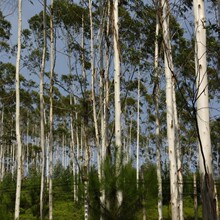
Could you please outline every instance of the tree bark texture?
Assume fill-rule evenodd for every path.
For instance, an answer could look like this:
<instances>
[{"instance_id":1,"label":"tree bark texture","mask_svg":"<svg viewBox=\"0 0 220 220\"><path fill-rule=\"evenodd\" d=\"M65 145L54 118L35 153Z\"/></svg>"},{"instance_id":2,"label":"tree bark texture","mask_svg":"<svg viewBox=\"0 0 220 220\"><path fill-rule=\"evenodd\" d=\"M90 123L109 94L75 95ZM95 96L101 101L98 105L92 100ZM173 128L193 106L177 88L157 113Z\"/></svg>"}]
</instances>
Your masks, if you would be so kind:
<instances>
[{"instance_id":1,"label":"tree bark texture","mask_svg":"<svg viewBox=\"0 0 220 220\"><path fill-rule=\"evenodd\" d=\"M212 162L211 140L210 136L209 115L209 106L208 87L207 68L206 45L206 24L205 9L204 0L194 0L193 3L194 10L195 28L195 62L197 90L196 91L196 102L197 106L196 115L197 127L199 143L199 160L200 170L201 188L201 192L203 212L203 220L213 220L217 219L216 210L216 205L214 187L213 171Z\"/></svg>"},{"instance_id":2,"label":"tree bark texture","mask_svg":"<svg viewBox=\"0 0 220 220\"><path fill-rule=\"evenodd\" d=\"M19 220L20 210L20 203L21 185L21 178L22 172L21 174L22 168L22 146L21 142L20 123L20 75L20 65L21 49L21 45L22 25L22 0L18 0L18 43L17 50L16 69L16 95L16 131L17 151L17 175L16 190L15 209L15 220Z\"/></svg>"}]
</instances>

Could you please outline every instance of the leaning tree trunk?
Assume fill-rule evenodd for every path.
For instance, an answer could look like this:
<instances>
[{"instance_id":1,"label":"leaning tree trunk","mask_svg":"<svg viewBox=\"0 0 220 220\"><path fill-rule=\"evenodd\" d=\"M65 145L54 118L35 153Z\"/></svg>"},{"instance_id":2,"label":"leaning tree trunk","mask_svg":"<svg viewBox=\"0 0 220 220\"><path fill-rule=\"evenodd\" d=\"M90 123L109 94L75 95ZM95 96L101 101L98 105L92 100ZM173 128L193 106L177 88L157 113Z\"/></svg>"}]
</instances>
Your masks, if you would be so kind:
<instances>
[{"instance_id":1,"label":"leaning tree trunk","mask_svg":"<svg viewBox=\"0 0 220 220\"><path fill-rule=\"evenodd\" d=\"M171 198L172 220L180 220L179 209L179 198L178 189L177 166L176 152L175 139L175 122L174 99L173 101L174 93L173 79L174 77L173 69L174 71L172 58L171 43L169 34L169 15L168 0L162 0L163 13L162 18L163 18L162 25L163 32L164 50L164 63L165 67L166 85L166 94L167 116L167 135L169 156L170 168L170 188Z\"/></svg>"},{"instance_id":2,"label":"leaning tree trunk","mask_svg":"<svg viewBox=\"0 0 220 220\"><path fill-rule=\"evenodd\" d=\"M53 18L54 20L53 14L54 6L54 2L55 1L51 0L51 4L50 27L50 104L49 123L49 220L52 220L53 218L53 205L52 198L53 200L52 191L52 185L53 165L53 93L54 75L54 70L55 62L54 64L55 59L54 40L54 25Z\"/></svg>"},{"instance_id":3,"label":"leaning tree trunk","mask_svg":"<svg viewBox=\"0 0 220 220\"><path fill-rule=\"evenodd\" d=\"M195 60L196 80L197 84L196 99L197 108L196 115L196 121L199 143L199 158L201 185L201 192L203 212L203 220L213 220L217 219L216 210L216 205L214 187L213 171L212 162L211 140L210 136L209 115L209 107L208 86L207 69L206 46L205 8L203 0L194 0L193 3L194 8L195 30Z\"/></svg>"},{"instance_id":4,"label":"leaning tree trunk","mask_svg":"<svg viewBox=\"0 0 220 220\"><path fill-rule=\"evenodd\" d=\"M20 79L19 81L20 73L20 64L21 48L21 44L22 24L22 0L18 0L18 42L17 51L16 70L16 131L17 151L17 179L16 190L15 209L15 220L17 220L19 219L20 209L20 203L21 185L21 179L22 157L21 135L20 132Z\"/></svg>"}]
</instances>

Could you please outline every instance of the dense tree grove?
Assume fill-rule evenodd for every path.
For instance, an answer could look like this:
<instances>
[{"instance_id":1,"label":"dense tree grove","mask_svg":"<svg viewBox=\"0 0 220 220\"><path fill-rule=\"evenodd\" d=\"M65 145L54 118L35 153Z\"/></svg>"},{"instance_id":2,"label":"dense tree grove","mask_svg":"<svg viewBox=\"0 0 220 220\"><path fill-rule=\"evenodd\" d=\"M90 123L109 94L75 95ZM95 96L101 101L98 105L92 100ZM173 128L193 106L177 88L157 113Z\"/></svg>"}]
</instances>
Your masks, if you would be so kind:
<instances>
[{"instance_id":1,"label":"dense tree grove","mask_svg":"<svg viewBox=\"0 0 220 220\"><path fill-rule=\"evenodd\" d=\"M13 1L2 0L0 4L0 219L87 219L101 220L166 219L178 220L189 219L219 220L220 160L220 141L219 137L220 121L219 106L220 90L220 2L211 0L178 1L160 0L88 0L84 1L62 0L40 1L18 0L17 6ZM29 5L34 14L26 21L25 4ZM18 16L17 23L12 22L11 16ZM19 30L15 34L15 26Z\"/></svg>"}]
</instances>

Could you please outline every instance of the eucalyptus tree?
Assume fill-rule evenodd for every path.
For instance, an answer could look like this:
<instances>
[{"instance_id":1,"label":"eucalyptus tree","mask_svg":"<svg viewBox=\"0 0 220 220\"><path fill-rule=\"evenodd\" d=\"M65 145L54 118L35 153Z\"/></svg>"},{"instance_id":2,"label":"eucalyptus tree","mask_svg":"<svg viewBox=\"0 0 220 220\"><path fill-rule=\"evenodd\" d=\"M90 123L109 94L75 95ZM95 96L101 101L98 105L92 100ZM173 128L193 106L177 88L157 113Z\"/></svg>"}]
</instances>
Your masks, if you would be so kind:
<instances>
[{"instance_id":1,"label":"eucalyptus tree","mask_svg":"<svg viewBox=\"0 0 220 220\"><path fill-rule=\"evenodd\" d=\"M158 41L160 25L159 22L159 7L160 9L159 1L156 1L155 5L156 9L156 21L155 40L155 57L154 61L155 73L155 82L154 97L155 109L156 115L155 113L156 133L156 139L157 165L157 171L158 191L158 219L161 220L163 219L163 208L162 210L163 205L162 196L162 176L161 157L161 150L160 131L160 124L159 105L159 99L160 85L160 81L159 62L159 39Z\"/></svg>"},{"instance_id":2,"label":"eucalyptus tree","mask_svg":"<svg viewBox=\"0 0 220 220\"><path fill-rule=\"evenodd\" d=\"M53 136L53 104L54 84L54 77L55 57L55 47L54 28L54 2L55 1L51 0L50 9L50 99L49 97L50 102L49 121L49 219L52 220L53 218L53 204L52 185L53 165L53 147L54 143Z\"/></svg>"},{"instance_id":3,"label":"eucalyptus tree","mask_svg":"<svg viewBox=\"0 0 220 220\"><path fill-rule=\"evenodd\" d=\"M162 0L161 4L163 12L162 14L163 18L162 22L162 26L164 45L164 64L166 79L166 94L167 116L167 139L169 151L170 183L171 202L172 214L172 219L178 220L180 219L179 206L178 180L177 159L176 155L175 136L176 136L175 131L175 115L176 107L174 103L175 90L174 89L174 69L172 57L171 45L169 27L169 16L170 11L169 10L168 1Z\"/></svg>"},{"instance_id":4,"label":"eucalyptus tree","mask_svg":"<svg viewBox=\"0 0 220 220\"><path fill-rule=\"evenodd\" d=\"M19 219L20 209L20 204L21 184L21 178L22 154L22 150L20 128L20 79L19 81L20 73L20 66L21 48L21 44L22 24L22 0L19 0L18 3L18 43L17 50L16 69L16 77L15 75L16 81L16 131L17 151L17 175L16 190L15 209L15 220Z\"/></svg>"},{"instance_id":5,"label":"eucalyptus tree","mask_svg":"<svg viewBox=\"0 0 220 220\"><path fill-rule=\"evenodd\" d=\"M113 36L114 56L114 105L115 115L114 119L115 123L115 136L116 156L116 173L118 174L120 173L120 169L122 153L122 145L121 126L121 104L120 89L121 91L120 84L120 74L121 76L120 69L120 55L119 46L120 48L119 41L119 33L118 6L119 3L118 0L114 0L113 5L112 20L113 18ZM119 206L121 205L122 199L122 192L118 190L117 195L117 201Z\"/></svg>"},{"instance_id":6,"label":"eucalyptus tree","mask_svg":"<svg viewBox=\"0 0 220 220\"><path fill-rule=\"evenodd\" d=\"M201 187L201 192L203 208L203 219L217 219L216 211L213 174L212 159L211 144L209 118L209 108L208 85L207 71L206 40L206 30L205 23L206 19L205 14L205 6L204 1L194 0L193 3L194 10L195 28L195 60L196 82L197 87L196 94L196 102L197 106L196 117L196 125L198 134L199 146L199 159L200 165Z\"/></svg>"},{"instance_id":7,"label":"eucalyptus tree","mask_svg":"<svg viewBox=\"0 0 220 220\"><path fill-rule=\"evenodd\" d=\"M43 8L44 6L43 13L43 48L42 59L40 75L40 122L41 132L40 136L42 155L42 161L41 178L41 182L40 201L40 215L42 220L44 219L44 205L45 187L46 167L46 157L45 138L45 134L44 123L45 125L44 114L44 80L45 64L46 60L47 42L46 22L46 13L47 1L45 0L44 1Z\"/></svg>"}]
</instances>

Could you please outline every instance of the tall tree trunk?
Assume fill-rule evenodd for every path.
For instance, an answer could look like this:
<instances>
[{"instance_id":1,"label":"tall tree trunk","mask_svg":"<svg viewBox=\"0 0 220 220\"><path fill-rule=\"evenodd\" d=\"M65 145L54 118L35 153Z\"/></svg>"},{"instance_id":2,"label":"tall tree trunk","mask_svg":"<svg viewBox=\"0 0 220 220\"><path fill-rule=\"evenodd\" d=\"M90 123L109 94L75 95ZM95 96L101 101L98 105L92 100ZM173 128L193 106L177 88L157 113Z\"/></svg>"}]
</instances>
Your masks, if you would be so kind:
<instances>
[{"instance_id":1,"label":"tall tree trunk","mask_svg":"<svg viewBox=\"0 0 220 220\"><path fill-rule=\"evenodd\" d=\"M176 130L175 135L176 150L177 162L178 187L179 199L179 204L180 220L184 220L183 205L183 178L182 169L182 156L180 144L180 134L179 121L177 113L176 101L175 88L173 88L173 97L174 109L175 127ZM173 87L175 86L175 82L173 82Z\"/></svg>"},{"instance_id":2,"label":"tall tree trunk","mask_svg":"<svg viewBox=\"0 0 220 220\"><path fill-rule=\"evenodd\" d=\"M20 204L21 184L21 179L22 157L21 135L20 132L20 78L20 66L21 48L21 44L22 24L22 0L18 0L18 43L17 50L16 69L16 131L17 151L17 177L16 190L15 209L15 220L17 220L19 219L20 209Z\"/></svg>"},{"instance_id":3,"label":"tall tree trunk","mask_svg":"<svg viewBox=\"0 0 220 220\"><path fill-rule=\"evenodd\" d=\"M98 160L97 158L98 166L98 170L99 178L101 174L100 161L100 145L99 136L98 123L96 109L95 89L95 83L96 75L94 63L94 40L93 27L93 23L92 6L92 0L89 0L89 5L90 23L90 44L91 62L90 60L91 66L91 73L92 77L91 82L92 98L93 106L93 116L95 131L95 141L98 154Z\"/></svg>"},{"instance_id":4,"label":"tall tree trunk","mask_svg":"<svg viewBox=\"0 0 220 220\"><path fill-rule=\"evenodd\" d=\"M113 34L114 54L114 92L115 122L115 132L116 162L116 175L119 175L120 171L120 167L122 158L122 152L121 131L121 109L120 88L120 61L119 40L118 21L119 23L118 16L118 0L114 0L113 5ZM117 192L117 200L119 207L122 201L122 193L119 189Z\"/></svg>"},{"instance_id":5,"label":"tall tree trunk","mask_svg":"<svg viewBox=\"0 0 220 220\"><path fill-rule=\"evenodd\" d=\"M216 205L214 187L213 171L212 162L211 140L210 136L209 115L209 107L208 86L207 69L206 46L206 41L205 6L203 0L194 0L193 3L194 8L195 28L195 65L196 73L197 89L196 98L197 110L196 112L197 128L199 143L199 160L200 170L201 186L201 190L203 213L203 220L213 220L217 219L216 210Z\"/></svg>"},{"instance_id":6,"label":"tall tree trunk","mask_svg":"<svg viewBox=\"0 0 220 220\"><path fill-rule=\"evenodd\" d=\"M75 145L76 147L74 137L73 120L73 115L71 111L70 116L70 125L71 141L71 145L70 143L71 149L71 153L72 151L71 156L72 163L73 179L73 195L74 201L78 201L77 194L77 159L75 153ZM72 94L70 94L70 105L72 106L73 103L72 98ZM71 68L71 65L70 66Z\"/></svg>"},{"instance_id":7,"label":"tall tree trunk","mask_svg":"<svg viewBox=\"0 0 220 220\"><path fill-rule=\"evenodd\" d=\"M79 165L78 161L79 157L78 152L79 154L79 148L78 127L75 129L73 123L74 113L71 112L70 115L70 125L71 141L71 145L70 145L72 149L71 150L72 154L71 157L73 165L72 169L73 173L74 195L74 201L78 201L78 191L77 193L78 187L77 177L78 173L78 165ZM72 71L71 56L71 52L72 51L68 50L68 61L69 73L72 77L73 76ZM73 90L70 94L70 106L73 106L73 100L75 105L76 103L75 97L73 97L74 85L72 85L72 90ZM76 121L78 120L77 111L75 114L75 119ZM76 143L75 145L75 142L74 135L74 131L75 131ZM70 42L70 39L68 34L68 42ZM75 152L75 147L76 145L76 150ZM76 126L78 126L77 124Z\"/></svg>"},{"instance_id":8,"label":"tall tree trunk","mask_svg":"<svg viewBox=\"0 0 220 220\"><path fill-rule=\"evenodd\" d=\"M3 169L4 165L4 159L3 161L4 156L3 143L0 143L0 162L1 160L0 165L0 181L3 181L4 175ZM1 127L0 134L2 138L4 134L4 125L3 127L4 123L4 105L2 105L1 118Z\"/></svg>"},{"instance_id":9,"label":"tall tree trunk","mask_svg":"<svg viewBox=\"0 0 220 220\"><path fill-rule=\"evenodd\" d=\"M41 67L40 74L40 139L42 155L42 159L41 176L41 182L40 201L40 212L41 220L44 220L44 203L45 187L46 183L45 179L46 175L46 150L45 145L44 126L44 121L45 123L44 116L44 74L45 70L46 52L46 43L47 45L46 38L46 12L47 2L48 1L44 0L43 19L43 50Z\"/></svg>"},{"instance_id":10,"label":"tall tree trunk","mask_svg":"<svg viewBox=\"0 0 220 220\"><path fill-rule=\"evenodd\" d=\"M86 125L86 120L84 120L82 124L82 137L84 141L84 144L82 140L82 146L81 144L82 149L84 146L84 159L85 157L84 166L83 174L84 188L84 219L87 220L89 219L89 202L88 185L88 175L89 167L90 157L90 153L88 144L86 128L85 123Z\"/></svg>"},{"instance_id":11,"label":"tall tree trunk","mask_svg":"<svg viewBox=\"0 0 220 220\"><path fill-rule=\"evenodd\" d=\"M99 150L98 148L99 160L98 165L100 170L99 172L100 182L102 181L103 177L103 166L106 156L106 141L107 135L106 118L106 99L105 94L106 96L105 89L105 73L106 69L104 66L104 38L105 18L106 14L104 9L103 8L103 1L99 0L99 9L101 22L100 27L100 32L99 36L100 44L99 48L100 66L100 73L99 102L100 109L101 129L101 145ZM105 190L103 187L100 192L100 208L101 214L100 219L102 220L103 219L102 214L104 212L103 207L105 207L106 201L105 203L106 198L105 194Z\"/></svg>"},{"instance_id":12,"label":"tall tree trunk","mask_svg":"<svg viewBox=\"0 0 220 220\"><path fill-rule=\"evenodd\" d=\"M49 220L52 220L53 218L53 205L52 198L53 200L52 189L52 185L53 167L53 94L54 76L55 56L55 52L54 47L55 49L54 42L54 20L53 22L54 16L53 17L54 9L54 2L55 1L51 0L51 8L50 13L51 11L50 20L50 102L49 129L49 174Z\"/></svg>"},{"instance_id":13,"label":"tall tree trunk","mask_svg":"<svg viewBox=\"0 0 220 220\"><path fill-rule=\"evenodd\" d=\"M108 123L109 115L108 111L109 107L109 68L110 60L109 55L110 57L109 49L110 51L109 40L110 22L110 15L111 11L110 9L111 5L109 0L108 2L107 9L107 16L106 33L105 31L106 37L106 45L105 60L105 64L106 68L105 71L105 75L104 94L104 128L106 137L105 142L105 148L102 149L102 159L106 157L107 149L109 140L108 139Z\"/></svg>"},{"instance_id":14,"label":"tall tree trunk","mask_svg":"<svg viewBox=\"0 0 220 220\"><path fill-rule=\"evenodd\" d=\"M162 25L163 32L164 50L164 63L165 67L166 85L166 94L167 116L167 135L169 156L170 168L170 188L171 198L172 220L180 220L179 209L179 200L178 189L177 166L176 152L175 139L175 119L174 102L173 98L174 94L173 77L174 79L173 72L174 68L173 67L172 55L171 46L169 27L169 13L168 0L162 0L163 13L162 18L163 18Z\"/></svg>"},{"instance_id":15,"label":"tall tree trunk","mask_svg":"<svg viewBox=\"0 0 220 220\"><path fill-rule=\"evenodd\" d=\"M140 145L139 147L140 133L140 72L138 69L138 89L137 100L138 98L137 103L137 138L136 155L136 173L137 189L139 185L139 151Z\"/></svg>"},{"instance_id":16,"label":"tall tree trunk","mask_svg":"<svg viewBox=\"0 0 220 220\"><path fill-rule=\"evenodd\" d=\"M159 64L159 47L158 43L159 29L160 25L159 24L159 15L158 17L159 9L159 1L157 1L156 4L156 8L157 12L156 17L156 22L155 41L155 55L154 59L155 77L155 84L153 97L155 97L154 100L156 115L156 122L155 120L156 126L156 153L157 167L157 171L158 191L158 220L162 220L163 218L163 206L162 199L163 201L162 192L162 176L161 159L161 155L160 132L160 123L159 104L159 92L160 86L159 88L160 82L160 78L159 71L158 66L159 68L158 62Z\"/></svg>"},{"instance_id":17,"label":"tall tree trunk","mask_svg":"<svg viewBox=\"0 0 220 220\"><path fill-rule=\"evenodd\" d=\"M114 94L115 104L115 140L117 151L117 166L119 166L121 158L121 149L122 145L121 140L121 108L120 89L120 58L119 45L118 26L118 0L114 0L113 17L114 22L113 26L113 30L114 52L114 88L115 96Z\"/></svg>"},{"instance_id":18,"label":"tall tree trunk","mask_svg":"<svg viewBox=\"0 0 220 220\"><path fill-rule=\"evenodd\" d=\"M197 193L197 184L196 177L196 173L194 173L193 176L193 181L194 195L194 212L195 220L198 220L198 208Z\"/></svg>"},{"instance_id":19,"label":"tall tree trunk","mask_svg":"<svg viewBox=\"0 0 220 220\"><path fill-rule=\"evenodd\" d=\"M27 114L27 126L26 141L26 162L27 174L29 174L29 143L28 145L29 141L29 119Z\"/></svg>"},{"instance_id":20,"label":"tall tree trunk","mask_svg":"<svg viewBox=\"0 0 220 220\"><path fill-rule=\"evenodd\" d=\"M216 208L216 215L217 215L216 219L219 220L220 219L219 214L219 209L218 196L217 184L215 182L214 189L215 194Z\"/></svg>"},{"instance_id":21,"label":"tall tree trunk","mask_svg":"<svg viewBox=\"0 0 220 220\"><path fill-rule=\"evenodd\" d=\"M218 21L217 22L219 30L220 28L220 0L218 0L216 1L217 5L217 17ZM220 55L218 58L218 77L220 80ZM218 44L220 48L220 32L218 32Z\"/></svg>"},{"instance_id":22,"label":"tall tree trunk","mask_svg":"<svg viewBox=\"0 0 220 220\"><path fill-rule=\"evenodd\" d=\"M76 164L77 162L76 169L76 178L75 176L76 184L76 201L78 201L78 191L79 187L78 187L80 179L79 174L79 167L81 166L80 155L80 148L79 133L79 127L80 126L76 125ZM75 116L75 120L78 121L78 114L76 111ZM74 103L76 103L76 100L74 96Z\"/></svg>"}]
</instances>

